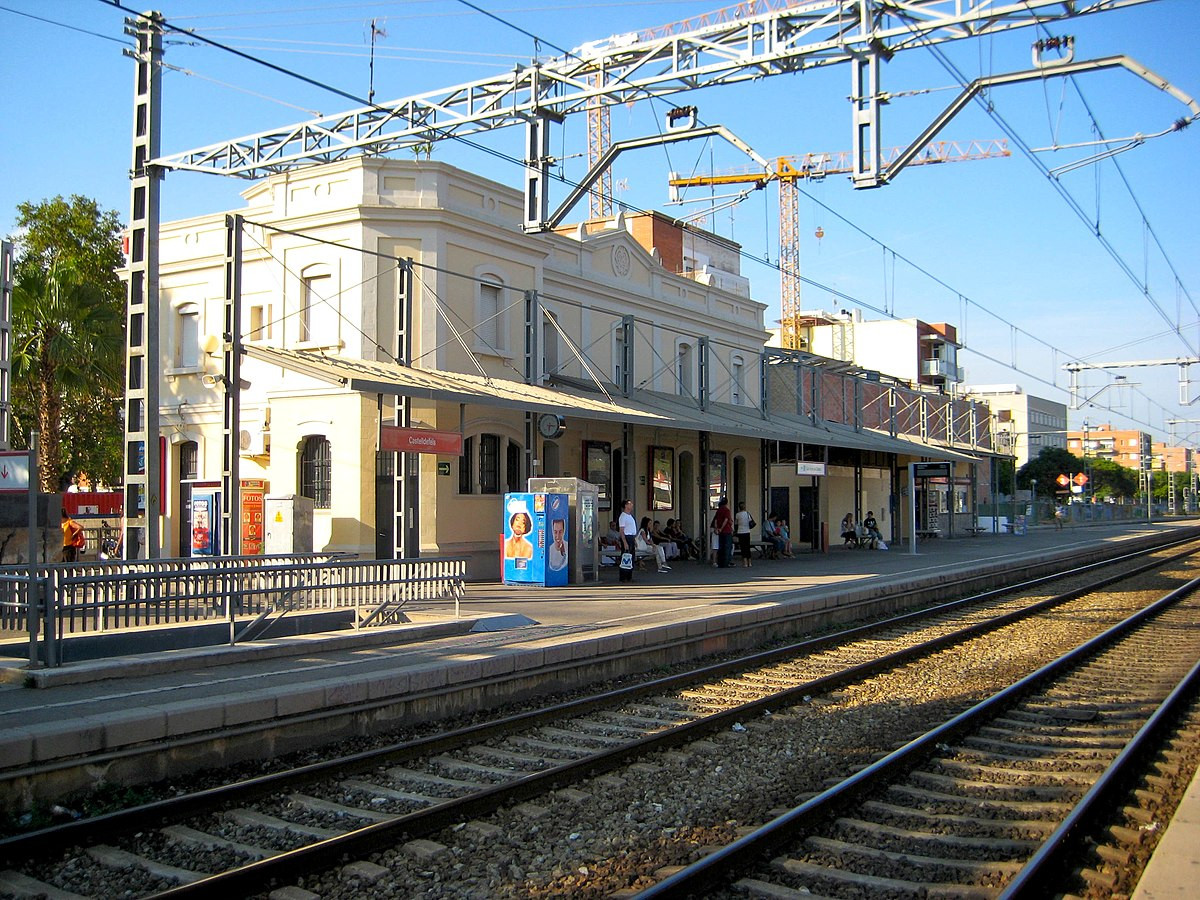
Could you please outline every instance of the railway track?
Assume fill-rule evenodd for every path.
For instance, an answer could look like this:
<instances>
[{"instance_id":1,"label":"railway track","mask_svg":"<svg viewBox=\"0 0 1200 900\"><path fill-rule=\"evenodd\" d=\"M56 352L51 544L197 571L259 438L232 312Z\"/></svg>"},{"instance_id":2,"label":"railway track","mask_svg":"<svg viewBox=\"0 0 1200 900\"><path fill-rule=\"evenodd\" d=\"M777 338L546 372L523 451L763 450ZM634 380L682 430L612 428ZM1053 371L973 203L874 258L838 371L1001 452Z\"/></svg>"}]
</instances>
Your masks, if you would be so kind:
<instances>
[{"instance_id":1,"label":"railway track","mask_svg":"<svg viewBox=\"0 0 1200 900\"><path fill-rule=\"evenodd\" d=\"M19 867L0 877L0 894L31 897L57 889L85 896L200 896L251 892L305 870L340 869L343 862L402 844L416 867L434 868L446 845L421 839L443 830L460 835L467 845L497 841L506 829L479 819L516 803L517 817L573 819L587 800L577 786L589 778L588 797L604 790L604 772L616 781L655 776L646 756L668 749L684 767L716 746L708 736L742 735L766 721L767 713L809 703L812 698L952 650L1036 616L1056 616L1076 632L1100 631L1114 616L1111 596L1094 609L1078 598L1110 577L1058 596L1029 598L1032 586L1018 598L975 598L653 683L395 747L179 798L144 808L4 841L0 846L6 864L68 845L75 849ZM1121 609L1136 609L1143 600L1125 592ZM385 877L364 862L357 877ZM50 885L43 881L49 871L67 874ZM791 712L775 713L776 724L784 725ZM552 804L566 812L554 813L537 804ZM1180 565L1178 556L1154 565Z\"/></svg>"},{"instance_id":2,"label":"railway track","mask_svg":"<svg viewBox=\"0 0 1200 900\"><path fill-rule=\"evenodd\" d=\"M1057 895L1072 881L1112 889L1116 880L1084 866L1089 853L1083 839L1094 838L1122 795L1122 785L1145 767L1138 756L1155 751L1157 735L1179 718L1192 733L1200 721L1200 606L1197 580L810 800L640 894L644 898L746 896L779 899L808 896L991 898ZM1135 824L1108 824L1105 830L1120 843L1140 845L1137 813L1130 814ZM1109 847L1098 858L1127 865L1133 859L1130 850Z\"/></svg>"}]
</instances>

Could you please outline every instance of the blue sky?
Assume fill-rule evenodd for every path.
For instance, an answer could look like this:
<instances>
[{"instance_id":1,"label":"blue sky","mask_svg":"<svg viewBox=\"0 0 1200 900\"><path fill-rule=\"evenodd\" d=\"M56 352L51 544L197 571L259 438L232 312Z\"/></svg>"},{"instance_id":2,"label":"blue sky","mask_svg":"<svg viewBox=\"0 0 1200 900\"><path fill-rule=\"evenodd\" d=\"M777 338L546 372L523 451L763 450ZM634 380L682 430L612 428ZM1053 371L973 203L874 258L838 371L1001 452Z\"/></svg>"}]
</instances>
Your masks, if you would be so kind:
<instances>
[{"instance_id":1,"label":"blue sky","mask_svg":"<svg viewBox=\"0 0 1200 900\"><path fill-rule=\"evenodd\" d=\"M1109 162L1089 164L1060 178L1084 220L1015 146L1012 158L909 169L884 189L855 192L841 176L802 186L800 225L804 309L872 308L956 325L968 348L960 358L969 383L1020 383L1029 393L1067 402L1065 362L1174 359L1200 351L1199 125L1150 140ZM571 0L483 0L479 4L516 28L479 14L456 0L290 0L162 0L154 5L170 22L361 97L367 93L371 21L376 23L375 99L394 99L473 80L609 35L680 20L719 7L699 0L582 3ZM5 137L0 146L0 232L10 233L17 202L80 192L127 217L133 63L121 55L123 12L100 0L0 0ZM168 154L354 107L356 103L178 36L166 48L163 151ZM994 109L1026 145L1036 148L1095 140L1093 119L1108 138L1156 134L1189 111L1181 103L1127 72L1106 72L998 89L989 96ZM698 105L703 122L724 124L766 157L850 148L849 68L836 68L680 95L674 102ZM1053 33L1074 35L1077 60L1126 53L1189 95L1200 96L1200 0L1163 0L1050 27ZM906 145L958 92L957 76L928 49L900 53L884 67L882 87L894 95L883 111L883 146ZM638 207L689 215L704 205L668 206L667 175L743 166L747 160L727 145L696 143L622 156L614 174L618 197ZM1104 391L1093 408L1070 412L1071 427L1112 420L1169 438L1166 419L1200 419L1200 405L1179 405L1178 370L1174 366L1123 370L1133 389ZM772 319L778 316L778 273L754 258L778 259L776 194L767 189L716 215L707 226L744 244L743 269ZM967 78L1029 68L1034 29L1017 29L1001 36L944 45L945 59ZM173 172L162 186L164 220L238 207L245 181ZM433 156L517 187L520 168L461 143L442 141ZM658 100L612 111L614 140L661 131L668 103ZM568 179L584 173L585 123L577 117L555 133L552 144ZM959 140L1005 138L1001 123L972 105L939 136ZM522 132L508 128L475 140L512 157L521 156ZM1095 147L1036 154L1050 167L1088 157ZM1200 446L1199 422L1178 425L1177 436ZM1095 373L1087 379L1090 394L1111 380Z\"/></svg>"}]
</instances>

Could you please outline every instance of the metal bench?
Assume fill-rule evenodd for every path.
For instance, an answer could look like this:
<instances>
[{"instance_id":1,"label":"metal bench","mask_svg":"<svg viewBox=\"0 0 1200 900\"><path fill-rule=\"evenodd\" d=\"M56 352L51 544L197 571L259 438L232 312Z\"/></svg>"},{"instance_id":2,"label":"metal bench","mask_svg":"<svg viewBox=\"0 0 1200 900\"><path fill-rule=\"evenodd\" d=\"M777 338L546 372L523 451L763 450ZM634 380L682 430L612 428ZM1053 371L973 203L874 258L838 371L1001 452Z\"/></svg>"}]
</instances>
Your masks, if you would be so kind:
<instances>
[{"instance_id":1,"label":"metal bench","mask_svg":"<svg viewBox=\"0 0 1200 900\"><path fill-rule=\"evenodd\" d=\"M919 541L923 541L928 540L940 538L941 533L940 529L918 529L916 533Z\"/></svg>"}]
</instances>

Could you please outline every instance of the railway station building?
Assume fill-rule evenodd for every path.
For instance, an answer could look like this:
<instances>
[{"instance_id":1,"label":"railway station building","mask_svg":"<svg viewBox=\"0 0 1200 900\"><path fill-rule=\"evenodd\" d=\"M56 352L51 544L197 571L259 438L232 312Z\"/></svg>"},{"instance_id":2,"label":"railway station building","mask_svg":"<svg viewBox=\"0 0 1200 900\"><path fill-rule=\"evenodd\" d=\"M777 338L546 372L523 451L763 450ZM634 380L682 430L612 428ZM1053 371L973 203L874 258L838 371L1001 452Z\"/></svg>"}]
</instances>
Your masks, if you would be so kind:
<instances>
[{"instance_id":1,"label":"railway station building","mask_svg":"<svg viewBox=\"0 0 1200 900\"><path fill-rule=\"evenodd\" d=\"M789 519L795 539L817 548L846 512L875 511L888 538L905 537L905 506L915 498L922 526L965 530L993 451L991 416L984 404L874 379L852 365L766 345L765 309L740 271L738 244L655 213L624 215L542 233L523 233L521 192L439 161L357 158L268 177L244 192L241 263L240 478L269 495L308 497L313 507L312 549L384 557L397 554L467 556L470 578L496 578L504 492L524 490L530 476L579 477L599 486L601 532L628 496L638 518L678 519L689 534L702 535L720 497L745 504L759 522L772 511ZM226 212L162 224L160 231L160 411L164 441L163 554L193 553L193 499L222 479ZM394 423L455 439L438 453L398 454L380 448L381 432ZM906 484L909 461L951 462L951 477ZM398 397L407 398L404 417L396 416Z\"/></svg>"}]
</instances>

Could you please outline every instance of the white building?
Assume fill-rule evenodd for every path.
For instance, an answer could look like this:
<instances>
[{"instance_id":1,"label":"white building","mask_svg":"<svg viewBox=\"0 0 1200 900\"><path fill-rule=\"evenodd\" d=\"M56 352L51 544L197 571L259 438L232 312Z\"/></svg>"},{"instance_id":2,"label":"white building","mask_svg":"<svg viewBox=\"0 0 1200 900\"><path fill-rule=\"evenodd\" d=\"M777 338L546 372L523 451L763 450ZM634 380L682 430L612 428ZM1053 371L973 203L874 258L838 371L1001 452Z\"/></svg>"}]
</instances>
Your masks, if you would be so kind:
<instances>
[{"instance_id":1,"label":"white building","mask_svg":"<svg viewBox=\"0 0 1200 900\"><path fill-rule=\"evenodd\" d=\"M990 449L987 418L959 400L882 395L846 376L765 355L764 305L752 299L735 243L652 214L576 226L553 233L523 234L521 193L438 161L357 158L271 177L245 191L241 328L246 347L241 390L240 478L262 480L266 493L303 495L315 501L313 548L387 557L394 552L468 556L473 577L495 577L502 494L524 488L528 475L575 476L600 484L604 523L627 494L639 515L680 519L689 533L702 535L715 501L724 494L758 512L769 505L799 518L801 486L809 492L811 517L837 521L847 506L887 510L901 493L897 475L907 458L957 459L966 474L970 458L956 451ZM162 423L169 437L165 471L164 553L187 555L192 547L190 504L195 491L221 484L223 436L222 337L225 308L226 216L223 212L161 225ZM379 450L382 426L394 422L397 396L409 397L411 425L462 437L461 454L410 454L408 473L393 471L395 455ZM793 458L828 457L833 450L839 462L825 477L797 476ZM394 503L398 481L408 487L408 504Z\"/></svg>"},{"instance_id":2,"label":"white building","mask_svg":"<svg viewBox=\"0 0 1200 900\"><path fill-rule=\"evenodd\" d=\"M981 400L987 404L996 420L995 435L998 450L1014 454L1018 469L1037 456L1043 448L1052 447L1067 450L1067 408L1065 404L1027 394L1016 384L964 386L961 391L968 396Z\"/></svg>"},{"instance_id":3,"label":"white building","mask_svg":"<svg viewBox=\"0 0 1200 900\"><path fill-rule=\"evenodd\" d=\"M899 319L865 320L860 309L842 310L835 313L817 310L801 311L797 315L797 337L800 350L842 362L910 384L943 389L961 382L963 375L957 361L958 346L955 326L944 323L930 324L915 318ZM779 330L775 328L770 344L780 346Z\"/></svg>"}]
</instances>

